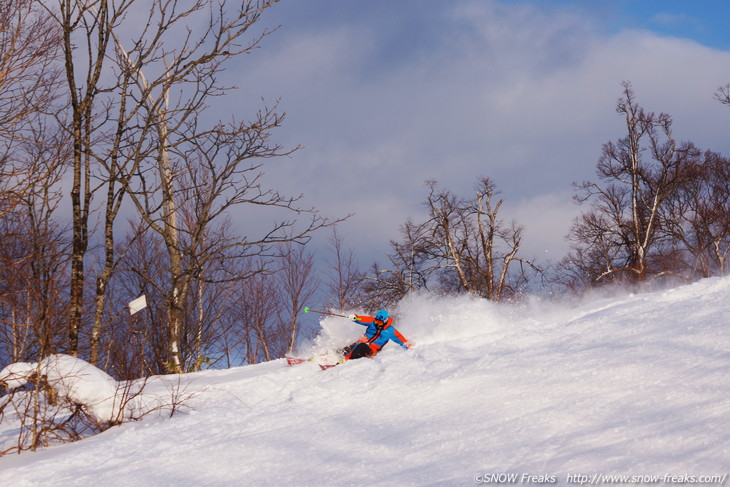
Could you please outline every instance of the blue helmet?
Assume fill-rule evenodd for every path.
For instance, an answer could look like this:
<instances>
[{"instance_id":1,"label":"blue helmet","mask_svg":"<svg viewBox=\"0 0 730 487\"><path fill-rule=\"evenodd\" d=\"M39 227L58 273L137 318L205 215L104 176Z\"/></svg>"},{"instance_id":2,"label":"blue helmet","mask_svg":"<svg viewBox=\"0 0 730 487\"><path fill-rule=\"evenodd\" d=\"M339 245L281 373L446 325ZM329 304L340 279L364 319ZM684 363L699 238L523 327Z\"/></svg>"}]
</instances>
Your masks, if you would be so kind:
<instances>
[{"instance_id":1,"label":"blue helmet","mask_svg":"<svg viewBox=\"0 0 730 487\"><path fill-rule=\"evenodd\" d=\"M388 310L382 309L375 315L375 320L385 322L389 319L389 315L387 311Z\"/></svg>"}]
</instances>

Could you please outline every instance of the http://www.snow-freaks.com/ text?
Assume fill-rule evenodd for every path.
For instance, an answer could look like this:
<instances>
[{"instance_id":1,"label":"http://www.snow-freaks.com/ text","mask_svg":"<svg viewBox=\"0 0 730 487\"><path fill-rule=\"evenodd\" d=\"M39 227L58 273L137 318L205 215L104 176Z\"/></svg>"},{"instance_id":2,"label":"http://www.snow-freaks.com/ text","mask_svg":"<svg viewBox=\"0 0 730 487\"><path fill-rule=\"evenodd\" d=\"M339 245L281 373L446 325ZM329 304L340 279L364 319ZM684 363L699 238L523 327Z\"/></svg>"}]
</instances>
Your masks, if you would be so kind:
<instances>
[{"instance_id":1,"label":"http://www.snow-freaks.com/ text","mask_svg":"<svg viewBox=\"0 0 730 487\"><path fill-rule=\"evenodd\" d=\"M522 473L476 473L474 477L474 484L490 484L498 485L513 484L538 485L562 484L573 485L690 485L725 486L729 474L696 475L686 474L626 475L597 473L587 474L572 473L563 476L559 475Z\"/></svg>"}]
</instances>

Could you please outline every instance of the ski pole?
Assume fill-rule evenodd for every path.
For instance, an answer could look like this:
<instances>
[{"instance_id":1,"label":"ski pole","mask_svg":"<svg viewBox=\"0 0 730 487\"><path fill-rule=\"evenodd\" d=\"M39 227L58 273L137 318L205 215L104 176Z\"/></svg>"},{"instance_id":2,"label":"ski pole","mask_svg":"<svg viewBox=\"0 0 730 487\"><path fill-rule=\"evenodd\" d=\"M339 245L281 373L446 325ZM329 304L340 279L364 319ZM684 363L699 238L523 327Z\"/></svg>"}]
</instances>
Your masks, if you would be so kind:
<instances>
[{"instance_id":1,"label":"ski pole","mask_svg":"<svg viewBox=\"0 0 730 487\"><path fill-rule=\"evenodd\" d=\"M333 316L346 318L346 316L344 315L338 314L322 311L314 310L307 307L305 307L303 312L307 313L311 312L321 314Z\"/></svg>"}]
</instances>

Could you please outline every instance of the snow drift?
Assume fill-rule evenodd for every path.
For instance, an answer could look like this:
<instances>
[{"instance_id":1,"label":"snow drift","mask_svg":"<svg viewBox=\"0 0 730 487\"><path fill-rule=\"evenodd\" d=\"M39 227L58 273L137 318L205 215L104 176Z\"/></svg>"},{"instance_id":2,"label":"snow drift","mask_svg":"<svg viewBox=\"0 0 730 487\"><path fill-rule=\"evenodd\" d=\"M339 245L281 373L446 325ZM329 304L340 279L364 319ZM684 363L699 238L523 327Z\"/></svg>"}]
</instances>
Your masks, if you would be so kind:
<instances>
[{"instance_id":1,"label":"snow drift","mask_svg":"<svg viewBox=\"0 0 730 487\"><path fill-rule=\"evenodd\" d=\"M137 419L152 413L167 411L175 405L175 396L182 392L170 379L158 379L156 387L149 388L145 379L128 382L119 382L103 371L83 360L64 354L55 354L45 358L36 364L21 362L9 365L0 371L0 380L10 392L41 376L48 387L54 390L58 401L71 405L83 405L87 413L99 424L121 422L126 420Z\"/></svg>"},{"instance_id":2,"label":"snow drift","mask_svg":"<svg viewBox=\"0 0 730 487\"><path fill-rule=\"evenodd\" d=\"M19 363L9 365L0 372L0 381L5 382L10 390L20 387L26 383L32 376L42 376L48 385L55 390L59 398L78 404L84 404L90 414L100 422L109 422L132 416L131 411L127 412L123 410L124 405L120 400L120 393L122 389L116 380L98 368L84 361L71 356L60 354L56 354L47 357L37 364Z\"/></svg>"},{"instance_id":3,"label":"snow drift","mask_svg":"<svg viewBox=\"0 0 730 487\"><path fill-rule=\"evenodd\" d=\"M717 485L726 481L730 465L730 278L716 278L669 290L562 305L538 301L520 305L498 305L470 297L410 296L395 309L396 327L417 345L408 352L390 344L376 358L354 361L323 372L311 362L289 368L283 360L220 371L207 371L186 376L188 390L199 393L188 402L192 410L165 420L159 417L122 425L90 439L33 453L0 458L0 483L16 485L169 485L188 486L267 485L465 485L512 478L520 484L606 482L615 478L656 478L655 484L681 478ZM329 317L322 321L322 334L301 352L318 353L356 338L363 330L345 320ZM0 442L7 437L6 424L0 424Z\"/></svg>"}]
</instances>

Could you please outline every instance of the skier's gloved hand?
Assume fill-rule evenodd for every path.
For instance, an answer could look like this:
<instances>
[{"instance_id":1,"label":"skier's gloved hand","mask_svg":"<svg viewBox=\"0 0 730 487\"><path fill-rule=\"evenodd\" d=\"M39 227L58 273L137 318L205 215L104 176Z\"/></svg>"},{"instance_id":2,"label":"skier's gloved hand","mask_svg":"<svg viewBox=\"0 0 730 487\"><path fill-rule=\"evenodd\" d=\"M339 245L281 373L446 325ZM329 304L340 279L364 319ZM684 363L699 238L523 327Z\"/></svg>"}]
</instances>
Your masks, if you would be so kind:
<instances>
[{"instance_id":1,"label":"skier's gloved hand","mask_svg":"<svg viewBox=\"0 0 730 487\"><path fill-rule=\"evenodd\" d=\"M357 321L358 318L357 315L353 314L351 314L347 316L348 319L352 321Z\"/></svg>"}]
</instances>

